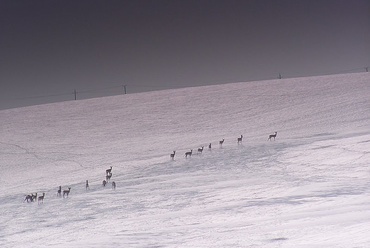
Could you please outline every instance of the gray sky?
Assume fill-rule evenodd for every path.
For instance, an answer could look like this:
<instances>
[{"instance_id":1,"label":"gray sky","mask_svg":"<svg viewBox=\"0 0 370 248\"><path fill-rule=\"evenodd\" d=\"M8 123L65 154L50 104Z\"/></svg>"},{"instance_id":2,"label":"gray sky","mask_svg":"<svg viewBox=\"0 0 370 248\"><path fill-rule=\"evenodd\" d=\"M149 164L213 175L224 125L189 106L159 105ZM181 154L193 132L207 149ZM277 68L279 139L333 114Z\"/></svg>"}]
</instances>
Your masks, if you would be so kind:
<instances>
[{"instance_id":1,"label":"gray sky","mask_svg":"<svg viewBox=\"0 0 370 248\"><path fill-rule=\"evenodd\" d=\"M211 0L137 0L0 0L0 109L75 99L72 91L77 90L79 99L123 93L123 85L127 85L127 93L173 88L276 78L280 72L285 77L309 76L362 71L370 64L370 0L227 0L223 1Z\"/></svg>"}]
</instances>

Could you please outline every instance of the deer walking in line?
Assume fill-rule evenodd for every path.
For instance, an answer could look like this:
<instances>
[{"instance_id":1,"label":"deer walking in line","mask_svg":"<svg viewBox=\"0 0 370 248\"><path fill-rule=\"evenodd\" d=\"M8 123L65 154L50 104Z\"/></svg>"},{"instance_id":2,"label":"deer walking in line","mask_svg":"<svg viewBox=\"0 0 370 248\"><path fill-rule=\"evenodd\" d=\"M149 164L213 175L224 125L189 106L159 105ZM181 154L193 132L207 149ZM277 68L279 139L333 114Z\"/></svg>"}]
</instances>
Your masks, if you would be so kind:
<instances>
[{"instance_id":1,"label":"deer walking in line","mask_svg":"<svg viewBox=\"0 0 370 248\"><path fill-rule=\"evenodd\" d=\"M238 144L242 143L243 135L240 136L242 137L237 138L237 142Z\"/></svg>"},{"instance_id":2,"label":"deer walking in line","mask_svg":"<svg viewBox=\"0 0 370 248\"><path fill-rule=\"evenodd\" d=\"M224 144L224 139L220 140L222 141L219 141L220 146L222 147L223 142Z\"/></svg>"},{"instance_id":3,"label":"deer walking in line","mask_svg":"<svg viewBox=\"0 0 370 248\"><path fill-rule=\"evenodd\" d=\"M63 198L68 197L71 189L69 186L68 190L63 190Z\"/></svg>"},{"instance_id":4,"label":"deer walking in line","mask_svg":"<svg viewBox=\"0 0 370 248\"><path fill-rule=\"evenodd\" d=\"M193 150L189 151L191 152L186 152L185 155L186 159L189 155L191 158L192 152Z\"/></svg>"},{"instance_id":5,"label":"deer walking in line","mask_svg":"<svg viewBox=\"0 0 370 248\"><path fill-rule=\"evenodd\" d=\"M107 183L106 180L103 180L102 183L103 187L105 187Z\"/></svg>"},{"instance_id":6,"label":"deer walking in line","mask_svg":"<svg viewBox=\"0 0 370 248\"><path fill-rule=\"evenodd\" d=\"M116 188L116 184L113 180L112 185L112 189L115 190Z\"/></svg>"},{"instance_id":7,"label":"deer walking in line","mask_svg":"<svg viewBox=\"0 0 370 248\"><path fill-rule=\"evenodd\" d=\"M59 186L59 188L57 192L57 196L61 197L61 191L62 193L61 186Z\"/></svg>"},{"instance_id":8,"label":"deer walking in line","mask_svg":"<svg viewBox=\"0 0 370 248\"><path fill-rule=\"evenodd\" d=\"M38 197L38 204L43 204L44 196L45 198L45 193L43 193L43 195Z\"/></svg>"},{"instance_id":9,"label":"deer walking in line","mask_svg":"<svg viewBox=\"0 0 370 248\"><path fill-rule=\"evenodd\" d=\"M211 147L211 143L209 143L208 148L211 149L212 145Z\"/></svg>"},{"instance_id":10,"label":"deer walking in line","mask_svg":"<svg viewBox=\"0 0 370 248\"><path fill-rule=\"evenodd\" d=\"M202 152L204 148L204 146L200 147L202 148L198 148L198 153L202 153Z\"/></svg>"},{"instance_id":11,"label":"deer walking in line","mask_svg":"<svg viewBox=\"0 0 370 248\"><path fill-rule=\"evenodd\" d=\"M272 138L274 138L274 141L277 135L277 132L273 133L275 134L270 134L268 140L270 140L271 142Z\"/></svg>"},{"instance_id":12,"label":"deer walking in line","mask_svg":"<svg viewBox=\"0 0 370 248\"><path fill-rule=\"evenodd\" d=\"M111 165L109 170L108 168L106 171L107 176L110 172L111 173L112 170L112 166Z\"/></svg>"},{"instance_id":13,"label":"deer walking in line","mask_svg":"<svg viewBox=\"0 0 370 248\"><path fill-rule=\"evenodd\" d=\"M174 159L176 150L175 152L174 150L172 154L170 154L170 157L173 161Z\"/></svg>"}]
</instances>

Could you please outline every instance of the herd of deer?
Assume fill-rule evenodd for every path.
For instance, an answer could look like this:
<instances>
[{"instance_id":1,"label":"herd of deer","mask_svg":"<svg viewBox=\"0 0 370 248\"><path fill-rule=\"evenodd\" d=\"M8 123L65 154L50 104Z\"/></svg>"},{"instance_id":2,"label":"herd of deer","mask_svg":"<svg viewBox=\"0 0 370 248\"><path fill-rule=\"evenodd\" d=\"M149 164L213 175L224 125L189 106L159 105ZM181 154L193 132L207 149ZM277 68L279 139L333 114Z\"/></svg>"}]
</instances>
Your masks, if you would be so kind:
<instances>
[{"instance_id":1,"label":"herd of deer","mask_svg":"<svg viewBox=\"0 0 370 248\"><path fill-rule=\"evenodd\" d=\"M273 133L275 134L270 134L268 138L268 141L271 141L273 137L274 141L277 135L277 132ZM192 156L193 152L192 148L189 152L185 152L185 158L190 157ZM240 136L242 137L238 137L237 140L237 144L241 144L242 143L243 135ZM173 160L174 160L176 152L177 151L172 151L174 152L170 154L170 158ZM203 152L204 146L198 148L198 154L201 154ZM226 139L223 139L219 141L220 148L223 144L225 140ZM209 143L208 148L211 149L212 145L213 144Z\"/></svg>"},{"instance_id":2,"label":"herd of deer","mask_svg":"<svg viewBox=\"0 0 370 248\"><path fill-rule=\"evenodd\" d=\"M43 204L45 193L42 194L42 196L38 196L37 198L37 193L33 194L26 195L24 201L28 203L38 201L38 204ZM59 186L59 187L57 191L57 197L61 197L66 198L68 197L71 189L71 187L62 191L62 186ZM106 180L103 180L103 186L105 187L109 180L111 179L112 175L112 165L109 170L108 168L106 171ZM112 189L115 190L116 188L116 184L113 180L112 185ZM86 182L86 190L89 190L89 183L87 179Z\"/></svg>"},{"instance_id":3,"label":"herd of deer","mask_svg":"<svg viewBox=\"0 0 370 248\"><path fill-rule=\"evenodd\" d=\"M38 201L38 204L43 204L43 202L45 197L45 193L41 194L43 195L37 197L37 193L33 194L32 192L32 194L26 195L24 201L28 203ZM62 191L61 186L59 186L59 188L57 192L57 196L62 197L63 194L63 198L69 197L68 196L69 194L71 189L70 187L67 189Z\"/></svg>"},{"instance_id":4,"label":"herd of deer","mask_svg":"<svg viewBox=\"0 0 370 248\"><path fill-rule=\"evenodd\" d=\"M24 201L30 202L34 202L34 201L38 200L39 204L42 203L43 203L43 198L44 200L45 193L43 193L43 195L38 197L37 199L37 193L33 194L34 193L27 195L26 194Z\"/></svg>"},{"instance_id":5,"label":"herd of deer","mask_svg":"<svg viewBox=\"0 0 370 248\"><path fill-rule=\"evenodd\" d=\"M34 193L27 195L26 194L24 201L25 202L29 202L27 203L38 201L38 204L43 204L45 194L44 192L41 196L37 196L37 193L33 194ZM69 186L69 188L62 191L62 187L60 185L59 188L57 192L57 196L65 198L68 197L71 189ZM110 180L112 176L112 165L110 168L106 170L106 178L102 183L103 187L105 187ZM270 134L268 138L268 142L272 140L273 137L274 141L277 135L277 132L273 133L275 134ZM190 152L185 152L185 157L191 157L194 150L190 150ZM237 138L237 144L241 144L242 143L243 135L240 135L242 136ZM204 147L203 145L202 147L198 148L198 154L202 154ZM173 161L175 156L176 151L172 151L174 152L170 154L170 157ZM112 185L112 189L116 190L116 184L113 180ZM225 140L226 139L223 139L219 141L220 148L223 144ZM86 181L86 190L90 189L89 188L89 183L87 179ZM207 148L211 149L212 148L212 144L210 142Z\"/></svg>"}]
</instances>

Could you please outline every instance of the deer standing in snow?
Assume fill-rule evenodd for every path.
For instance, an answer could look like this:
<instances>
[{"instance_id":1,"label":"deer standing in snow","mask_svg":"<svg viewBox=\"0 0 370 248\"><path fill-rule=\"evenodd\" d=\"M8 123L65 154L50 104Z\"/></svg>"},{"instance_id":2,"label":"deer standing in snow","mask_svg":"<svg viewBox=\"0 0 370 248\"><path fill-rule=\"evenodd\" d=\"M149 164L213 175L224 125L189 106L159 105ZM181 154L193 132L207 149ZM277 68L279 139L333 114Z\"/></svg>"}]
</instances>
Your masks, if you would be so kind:
<instances>
[{"instance_id":1,"label":"deer standing in snow","mask_svg":"<svg viewBox=\"0 0 370 248\"><path fill-rule=\"evenodd\" d=\"M33 201L33 193L32 195L28 194L30 195L26 195L24 201L24 202L27 201L28 203Z\"/></svg>"},{"instance_id":2,"label":"deer standing in snow","mask_svg":"<svg viewBox=\"0 0 370 248\"><path fill-rule=\"evenodd\" d=\"M116 184L113 180L112 185L112 189L115 190L116 188Z\"/></svg>"},{"instance_id":3,"label":"deer standing in snow","mask_svg":"<svg viewBox=\"0 0 370 248\"><path fill-rule=\"evenodd\" d=\"M277 135L277 132L273 133L275 134L270 134L268 140L272 141L271 140L273 137L274 139L274 141Z\"/></svg>"},{"instance_id":4,"label":"deer standing in snow","mask_svg":"<svg viewBox=\"0 0 370 248\"><path fill-rule=\"evenodd\" d=\"M222 141L219 141L220 146L222 147L223 142L224 144L224 139L220 140Z\"/></svg>"},{"instance_id":5,"label":"deer standing in snow","mask_svg":"<svg viewBox=\"0 0 370 248\"><path fill-rule=\"evenodd\" d=\"M57 192L57 196L61 197L61 191L62 193L61 186L59 186L59 188Z\"/></svg>"},{"instance_id":6,"label":"deer standing in snow","mask_svg":"<svg viewBox=\"0 0 370 248\"><path fill-rule=\"evenodd\" d=\"M38 197L38 204L42 204L41 203L43 204L44 196L45 198L45 193L43 193L43 195Z\"/></svg>"},{"instance_id":7,"label":"deer standing in snow","mask_svg":"<svg viewBox=\"0 0 370 248\"><path fill-rule=\"evenodd\" d=\"M242 143L243 135L240 136L242 137L237 138L237 143L239 143L237 144Z\"/></svg>"},{"instance_id":8,"label":"deer standing in snow","mask_svg":"<svg viewBox=\"0 0 370 248\"><path fill-rule=\"evenodd\" d=\"M189 155L191 158L192 152L193 150L189 151L191 152L186 152L185 155L186 159Z\"/></svg>"},{"instance_id":9,"label":"deer standing in snow","mask_svg":"<svg viewBox=\"0 0 370 248\"><path fill-rule=\"evenodd\" d=\"M66 195L67 198L70 192L71 188L69 186L68 190L63 190L63 197L64 199Z\"/></svg>"},{"instance_id":10,"label":"deer standing in snow","mask_svg":"<svg viewBox=\"0 0 370 248\"><path fill-rule=\"evenodd\" d=\"M202 152L204 148L204 146L200 147L202 148L198 148L198 153L202 153Z\"/></svg>"}]
</instances>

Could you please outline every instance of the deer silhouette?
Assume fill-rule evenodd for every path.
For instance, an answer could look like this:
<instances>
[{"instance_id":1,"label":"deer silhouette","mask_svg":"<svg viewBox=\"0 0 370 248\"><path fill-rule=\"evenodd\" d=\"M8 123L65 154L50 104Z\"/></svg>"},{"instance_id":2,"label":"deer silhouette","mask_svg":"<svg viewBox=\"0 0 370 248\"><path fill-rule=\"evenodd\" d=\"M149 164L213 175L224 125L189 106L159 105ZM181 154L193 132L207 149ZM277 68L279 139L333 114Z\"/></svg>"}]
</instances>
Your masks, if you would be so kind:
<instances>
[{"instance_id":1,"label":"deer silhouette","mask_svg":"<svg viewBox=\"0 0 370 248\"><path fill-rule=\"evenodd\" d=\"M191 158L192 152L193 150L189 151L191 152L186 152L185 155L186 159L189 155Z\"/></svg>"},{"instance_id":2,"label":"deer silhouette","mask_svg":"<svg viewBox=\"0 0 370 248\"><path fill-rule=\"evenodd\" d=\"M38 197L38 204L43 204L44 196L45 198L45 193L43 193L43 195Z\"/></svg>"},{"instance_id":3,"label":"deer silhouette","mask_svg":"<svg viewBox=\"0 0 370 248\"><path fill-rule=\"evenodd\" d=\"M61 186L59 186L59 188L57 192L57 196L61 197L61 191L62 193Z\"/></svg>"},{"instance_id":4,"label":"deer silhouette","mask_svg":"<svg viewBox=\"0 0 370 248\"><path fill-rule=\"evenodd\" d=\"M68 190L63 190L63 198L68 197L71 189L69 186Z\"/></svg>"},{"instance_id":5,"label":"deer silhouette","mask_svg":"<svg viewBox=\"0 0 370 248\"><path fill-rule=\"evenodd\" d=\"M274 138L274 141L277 135L277 132L273 133L275 134L270 134L268 140L270 140L271 142L272 138Z\"/></svg>"},{"instance_id":6,"label":"deer silhouette","mask_svg":"<svg viewBox=\"0 0 370 248\"><path fill-rule=\"evenodd\" d=\"M33 195L32 197L33 193L32 195L28 194L30 195L26 195L24 201L24 202L27 201L28 203L33 201Z\"/></svg>"},{"instance_id":7,"label":"deer silhouette","mask_svg":"<svg viewBox=\"0 0 370 248\"><path fill-rule=\"evenodd\" d=\"M198 153L202 153L202 152L204 148L204 146L200 147L202 148L198 148Z\"/></svg>"}]
</instances>

